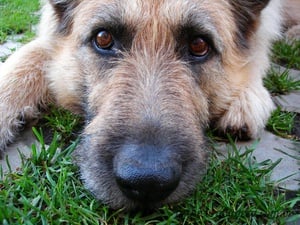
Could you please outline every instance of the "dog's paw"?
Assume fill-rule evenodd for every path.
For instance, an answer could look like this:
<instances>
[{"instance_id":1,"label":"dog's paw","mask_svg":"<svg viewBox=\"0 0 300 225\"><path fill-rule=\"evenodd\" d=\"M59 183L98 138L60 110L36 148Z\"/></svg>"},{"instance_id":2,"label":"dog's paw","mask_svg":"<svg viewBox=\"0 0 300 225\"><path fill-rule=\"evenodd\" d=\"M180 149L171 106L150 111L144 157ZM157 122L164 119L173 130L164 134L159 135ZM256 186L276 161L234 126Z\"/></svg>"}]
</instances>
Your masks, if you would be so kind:
<instances>
[{"instance_id":1,"label":"dog's paw","mask_svg":"<svg viewBox=\"0 0 300 225\"><path fill-rule=\"evenodd\" d=\"M34 108L30 107L26 107L19 111L14 107L8 107L8 104L5 108L4 106L0 104L0 156L2 152L3 153L7 146L9 144L14 142L19 133L22 129L25 123L25 119L28 118L35 118L39 117L37 112Z\"/></svg>"},{"instance_id":2,"label":"dog's paw","mask_svg":"<svg viewBox=\"0 0 300 225\"><path fill-rule=\"evenodd\" d=\"M21 120L15 116L10 115L12 116L2 115L5 113L1 112L0 115L1 115L0 120L0 155L5 150L8 144L13 142L23 124L22 120Z\"/></svg>"},{"instance_id":3,"label":"dog's paw","mask_svg":"<svg viewBox=\"0 0 300 225\"><path fill-rule=\"evenodd\" d=\"M221 137L227 138L227 135L229 135L229 136L239 140L246 141L250 140L252 136L252 134L247 124L243 124L245 125L240 127L239 126L231 127L233 126L228 126L225 128L221 128L219 127L216 134Z\"/></svg>"},{"instance_id":4,"label":"dog's paw","mask_svg":"<svg viewBox=\"0 0 300 225\"><path fill-rule=\"evenodd\" d=\"M235 99L231 102L229 108L225 111L223 115L214 125L217 129L217 133L222 136L227 136L228 134L232 137L241 140L247 140L259 137L259 135L264 128L267 121L271 113L274 108L274 105L268 92L262 87L259 91L248 89Z\"/></svg>"}]
</instances>

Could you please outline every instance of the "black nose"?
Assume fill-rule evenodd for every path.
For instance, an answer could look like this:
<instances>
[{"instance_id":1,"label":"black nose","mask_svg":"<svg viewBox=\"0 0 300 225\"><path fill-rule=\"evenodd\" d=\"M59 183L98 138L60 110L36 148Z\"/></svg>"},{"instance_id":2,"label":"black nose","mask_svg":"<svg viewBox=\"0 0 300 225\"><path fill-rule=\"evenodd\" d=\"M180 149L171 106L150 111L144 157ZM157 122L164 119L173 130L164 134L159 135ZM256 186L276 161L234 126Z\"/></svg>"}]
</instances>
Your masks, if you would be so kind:
<instances>
[{"instance_id":1,"label":"black nose","mask_svg":"<svg viewBox=\"0 0 300 225\"><path fill-rule=\"evenodd\" d=\"M171 168L153 170L153 168L141 168L131 165L119 169L116 175L116 179L119 186L123 193L128 197L134 200L143 201L154 202L159 201L164 199L172 193L176 188L179 182L178 172Z\"/></svg>"},{"instance_id":2,"label":"black nose","mask_svg":"<svg viewBox=\"0 0 300 225\"><path fill-rule=\"evenodd\" d=\"M128 198L142 202L156 202L161 201L166 198L175 190L179 183L181 174L181 165L176 160L172 159L169 151L165 151L162 149L158 149L152 146L144 146L128 145L115 157L114 164L115 178L120 189Z\"/></svg>"}]
</instances>

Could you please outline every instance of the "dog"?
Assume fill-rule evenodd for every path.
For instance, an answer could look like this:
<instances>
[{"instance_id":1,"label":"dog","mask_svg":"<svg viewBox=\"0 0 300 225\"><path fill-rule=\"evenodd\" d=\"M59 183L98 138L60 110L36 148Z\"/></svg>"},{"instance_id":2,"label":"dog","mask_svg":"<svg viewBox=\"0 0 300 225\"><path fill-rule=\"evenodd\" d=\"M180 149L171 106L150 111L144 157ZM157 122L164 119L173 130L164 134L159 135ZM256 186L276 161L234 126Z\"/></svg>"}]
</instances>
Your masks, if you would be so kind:
<instances>
[{"instance_id":1,"label":"dog","mask_svg":"<svg viewBox=\"0 0 300 225\"><path fill-rule=\"evenodd\" d=\"M281 0L145 0L48 0L44 6L37 38L23 47L6 60L0 72L0 147L3 152L5 147L14 140L20 128L25 122L38 116L41 109L50 104L55 104L76 113L84 115L85 125L81 135L81 140L74 153L74 162L79 165L81 176L86 188L99 200L114 209L152 208L179 201L190 194L206 172L210 150L205 137L205 130L209 125L221 133L229 133L240 139L256 138L264 127L269 116L274 107L268 91L263 87L262 80L269 66L269 54L272 41L277 38L280 32Z\"/></svg>"}]
</instances>

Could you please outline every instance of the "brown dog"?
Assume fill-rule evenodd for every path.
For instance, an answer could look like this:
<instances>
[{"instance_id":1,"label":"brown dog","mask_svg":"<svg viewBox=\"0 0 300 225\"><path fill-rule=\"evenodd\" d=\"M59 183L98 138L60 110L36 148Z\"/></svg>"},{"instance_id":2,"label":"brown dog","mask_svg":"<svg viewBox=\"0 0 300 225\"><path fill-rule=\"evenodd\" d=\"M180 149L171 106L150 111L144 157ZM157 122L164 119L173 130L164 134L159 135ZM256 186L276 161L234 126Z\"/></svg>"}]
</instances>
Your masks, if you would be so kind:
<instances>
[{"instance_id":1,"label":"brown dog","mask_svg":"<svg viewBox=\"0 0 300 225\"><path fill-rule=\"evenodd\" d=\"M210 124L224 133L229 132L240 138L256 138L274 106L267 91L263 86L262 79L269 65L268 55L272 40L277 37L280 29L280 0L159 0L49 0L44 9L38 37L9 58L0 72L0 148L3 150L7 144L13 140L25 119L30 119L36 116L41 108L51 102L86 116L86 125L75 154L85 185L97 198L115 208L153 207L180 200L191 192L206 170L208 153L203 130Z\"/></svg>"}]
</instances>

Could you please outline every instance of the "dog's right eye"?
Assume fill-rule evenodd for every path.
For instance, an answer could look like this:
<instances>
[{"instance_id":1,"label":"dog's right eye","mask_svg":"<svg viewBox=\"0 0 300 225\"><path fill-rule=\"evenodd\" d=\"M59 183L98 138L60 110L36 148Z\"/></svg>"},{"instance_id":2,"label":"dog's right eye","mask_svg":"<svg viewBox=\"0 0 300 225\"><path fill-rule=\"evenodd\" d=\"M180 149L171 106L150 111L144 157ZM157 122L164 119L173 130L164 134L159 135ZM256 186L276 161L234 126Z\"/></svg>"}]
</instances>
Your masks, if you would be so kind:
<instances>
[{"instance_id":1,"label":"dog's right eye","mask_svg":"<svg viewBox=\"0 0 300 225\"><path fill-rule=\"evenodd\" d=\"M200 37L198 37L194 39L189 43L189 48L191 53L193 56L202 58L208 55L209 51L210 51L210 47L208 43L202 38Z\"/></svg>"},{"instance_id":2,"label":"dog's right eye","mask_svg":"<svg viewBox=\"0 0 300 225\"><path fill-rule=\"evenodd\" d=\"M114 41L113 36L109 31L105 30L101 30L101 31L97 33L94 40L96 47L103 50L107 50L111 49L114 44Z\"/></svg>"}]
</instances>

